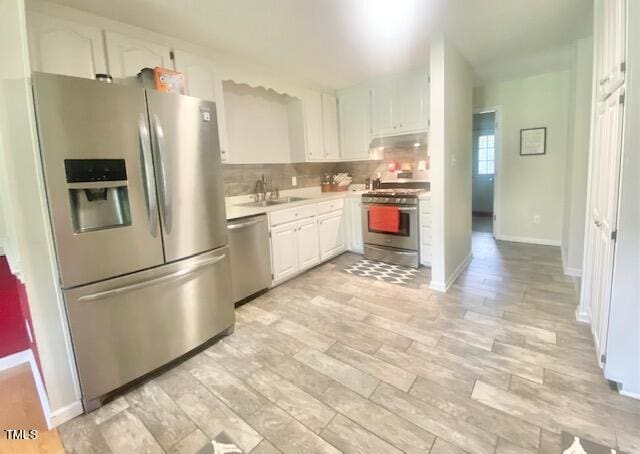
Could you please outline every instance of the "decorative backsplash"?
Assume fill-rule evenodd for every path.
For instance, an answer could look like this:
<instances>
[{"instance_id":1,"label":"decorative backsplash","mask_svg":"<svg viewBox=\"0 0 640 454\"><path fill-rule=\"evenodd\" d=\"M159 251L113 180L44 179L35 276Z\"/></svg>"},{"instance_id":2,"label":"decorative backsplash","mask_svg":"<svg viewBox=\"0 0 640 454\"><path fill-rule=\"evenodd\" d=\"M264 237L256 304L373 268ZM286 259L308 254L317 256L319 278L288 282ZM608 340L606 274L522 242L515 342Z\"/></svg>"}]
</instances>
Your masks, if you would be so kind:
<instances>
[{"instance_id":1,"label":"decorative backsplash","mask_svg":"<svg viewBox=\"0 0 640 454\"><path fill-rule=\"evenodd\" d=\"M393 149L384 151L384 160L354 161L314 163L258 164L223 164L225 195L230 196L246 195L254 193L256 181L263 175L272 180L274 187L283 190L294 188L291 179L292 175L297 177L297 188L320 186L323 173L334 173L349 172L353 177L353 184L364 184L367 177L372 178L380 171L382 180L396 179L395 173L388 170L388 164L392 161L397 161L400 165L411 166L413 173L413 179L422 180L428 179L428 171L418 171L418 164L419 160L426 160L428 169L428 158L426 148L410 149Z\"/></svg>"}]
</instances>

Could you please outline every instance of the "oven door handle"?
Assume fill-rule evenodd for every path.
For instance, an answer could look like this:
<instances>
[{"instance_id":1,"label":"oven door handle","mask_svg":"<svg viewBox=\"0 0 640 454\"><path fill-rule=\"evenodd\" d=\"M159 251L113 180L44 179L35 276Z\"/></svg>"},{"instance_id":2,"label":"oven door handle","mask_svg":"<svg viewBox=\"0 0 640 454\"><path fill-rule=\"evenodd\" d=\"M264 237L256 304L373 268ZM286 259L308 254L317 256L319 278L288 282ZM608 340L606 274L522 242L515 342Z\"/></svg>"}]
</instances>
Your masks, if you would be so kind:
<instances>
[{"instance_id":1,"label":"oven door handle","mask_svg":"<svg viewBox=\"0 0 640 454\"><path fill-rule=\"evenodd\" d=\"M412 212L413 212L417 211L417 207L397 207L399 211ZM370 211L370 205L368 206L364 206L364 208L366 211Z\"/></svg>"}]
</instances>

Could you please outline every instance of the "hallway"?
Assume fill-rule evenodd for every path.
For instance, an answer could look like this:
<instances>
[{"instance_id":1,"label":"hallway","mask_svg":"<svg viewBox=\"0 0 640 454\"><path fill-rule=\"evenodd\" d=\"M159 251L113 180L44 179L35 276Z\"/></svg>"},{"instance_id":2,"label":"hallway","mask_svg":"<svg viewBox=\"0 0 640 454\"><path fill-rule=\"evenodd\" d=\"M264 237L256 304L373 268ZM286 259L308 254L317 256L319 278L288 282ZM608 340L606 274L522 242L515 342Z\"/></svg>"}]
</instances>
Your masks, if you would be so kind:
<instances>
[{"instance_id":1,"label":"hallway","mask_svg":"<svg viewBox=\"0 0 640 454\"><path fill-rule=\"evenodd\" d=\"M446 295L430 291L426 281L416 289L349 275L341 270L358 256L346 254L272 290L237 310L237 331L210 348L88 415L77 418L59 428L68 451L86 452L90 446L103 452L196 452L213 439L231 439L246 452L336 452L557 453L561 451L561 434L565 431L626 452L640 452L640 402L620 396L608 387L597 365L588 327L573 322L576 299L573 280L562 275L559 248L494 241L490 234L474 234L474 260Z\"/></svg>"}]
</instances>

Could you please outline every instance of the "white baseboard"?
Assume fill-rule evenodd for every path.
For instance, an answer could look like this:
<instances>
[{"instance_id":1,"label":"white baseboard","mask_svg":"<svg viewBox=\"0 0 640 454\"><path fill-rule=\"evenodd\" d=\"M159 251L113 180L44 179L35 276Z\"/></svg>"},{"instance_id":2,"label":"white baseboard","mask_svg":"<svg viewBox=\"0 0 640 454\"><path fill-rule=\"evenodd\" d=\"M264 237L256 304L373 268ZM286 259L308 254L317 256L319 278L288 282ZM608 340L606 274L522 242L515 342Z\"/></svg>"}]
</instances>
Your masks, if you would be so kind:
<instances>
[{"instance_id":1,"label":"white baseboard","mask_svg":"<svg viewBox=\"0 0 640 454\"><path fill-rule=\"evenodd\" d=\"M35 358L31 349L28 349L0 359L0 371L8 369L24 363L29 363L36 388L47 426L49 429L53 427L51 413L45 387Z\"/></svg>"},{"instance_id":2,"label":"white baseboard","mask_svg":"<svg viewBox=\"0 0 640 454\"><path fill-rule=\"evenodd\" d=\"M591 324L591 318L589 313L587 312L580 311L580 307L578 307L575 313L576 321L582 323Z\"/></svg>"},{"instance_id":3,"label":"white baseboard","mask_svg":"<svg viewBox=\"0 0 640 454\"><path fill-rule=\"evenodd\" d=\"M618 389L619 394L624 396L640 400L640 393L637 393L625 391L621 389Z\"/></svg>"},{"instance_id":4,"label":"white baseboard","mask_svg":"<svg viewBox=\"0 0 640 454\"><path fill-rule=\"evenodd\" d=\"M437 291L442 292L446 292L456 280L462 272L467 266L470 262L473 257L471 251L468 255L460 264L449 277L445 283L441 282L433 281L433 279L430 283L430 288Z\"/></svg>"},{"instance_id":5,"label":"white baseboard","mask_svg":"<svg viewBox=\"0 0 640 454\"><path fill-rule=\"evenodd\" d=\"M552 240L536 238L526 237L522 237L503 235L498 235L495 239L502 241L514 242L523 243L543 245L554 246L560 246L561 244L560 240Z\"/></svg>"},{"instance_id":6,"label":"white baseboard","mask_svg":"<svg viewBox=\"0 0 640 454\"><path fill-rule=\"evenodd\" d=\"M579 268L568 267L564 267L564 274L568 276L577 277L581 277L583 271Z\"/></svg>"},{"instance_id":7,"label":"white baseboard","mask_svg":"<svg viewBox=\"0 0 640 454\"><path fill-rule=\"evenodd\" d=\"M72 419L77 416L81 415L84 411L81 400L79 400L74 402L51 413L51 427L56 427Z\"/></svg>"}]
</instances>

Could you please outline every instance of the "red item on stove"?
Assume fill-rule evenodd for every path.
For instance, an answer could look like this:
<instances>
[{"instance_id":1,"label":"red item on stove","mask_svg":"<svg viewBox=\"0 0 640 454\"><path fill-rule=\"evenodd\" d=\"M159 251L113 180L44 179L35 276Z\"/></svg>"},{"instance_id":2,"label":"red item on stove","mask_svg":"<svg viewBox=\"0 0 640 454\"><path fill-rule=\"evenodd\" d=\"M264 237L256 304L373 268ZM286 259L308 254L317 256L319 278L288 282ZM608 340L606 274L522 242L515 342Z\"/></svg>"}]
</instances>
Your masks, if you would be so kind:
<instances>
[{"instance_id":1,"label":"red item on stove","mask_svg":"<svg viewBox=\"0 0 640 454\"><path fill-rule=\"evenodd\" d=\"M400 228L400 213L398 207L394 206L372 205L369 209L369 229L375 231L393 233L398 233Z\"/></svg>"}]
</instances>

